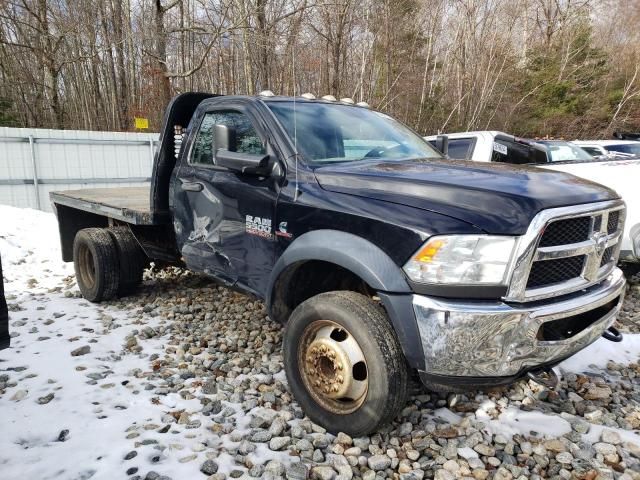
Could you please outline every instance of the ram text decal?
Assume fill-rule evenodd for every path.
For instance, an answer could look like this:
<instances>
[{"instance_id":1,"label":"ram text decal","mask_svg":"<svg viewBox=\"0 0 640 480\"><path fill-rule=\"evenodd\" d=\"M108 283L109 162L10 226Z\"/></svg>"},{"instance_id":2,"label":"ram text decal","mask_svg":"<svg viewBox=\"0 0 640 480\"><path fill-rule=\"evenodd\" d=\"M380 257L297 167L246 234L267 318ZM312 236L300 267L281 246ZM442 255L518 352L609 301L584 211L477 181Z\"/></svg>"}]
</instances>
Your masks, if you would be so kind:
<instances>
[{"instance_id":1,"label":"ram text decal","mask_svg":"<svg viewBox=\"0 0 640 480\"><path fill-rule=\"evenodd\" d=\"M259 236L264 238L271 239L272 237L272 220L268 218L255 217L251 215L246 215L246 233Z\"/></svg>"}]
</instances>

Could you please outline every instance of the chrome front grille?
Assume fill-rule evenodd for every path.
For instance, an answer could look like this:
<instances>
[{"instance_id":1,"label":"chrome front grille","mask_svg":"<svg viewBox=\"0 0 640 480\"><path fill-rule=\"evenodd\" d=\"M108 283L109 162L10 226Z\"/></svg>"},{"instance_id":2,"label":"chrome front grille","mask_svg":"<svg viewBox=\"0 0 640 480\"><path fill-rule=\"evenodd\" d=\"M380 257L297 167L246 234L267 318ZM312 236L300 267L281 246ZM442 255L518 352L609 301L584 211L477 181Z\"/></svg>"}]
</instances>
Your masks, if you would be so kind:
<instances>
[{"instance_id":1,"label":"chrome front grille","mask_svg":"<svg viewBox=\"0 0 640 480\"><path fill-rule=\"evenodd\" d=\"M611 211L608 216L607 225L607 230L608 234L612 234L616 232L618 230L619 224L620 215L620 211Z\"/></svg>"},{"instance_id":2,"label":"chrome front grille","mask_svg":"<svg viewBox=\"0 0 640 480\"><path fill-rule=\"evenodd\" d=\"M588 240L590 234L592 229L592 221L590 217L579 217L555 221L549 224L544 231L539 244L540 247L546 247L576 243Z\"/></svg>"},{"instance_id":3,"label":"chrome front grille","mask_svg":"<svg viewBox=\"0 0 640 480\"><path fill-rule=\"evenodd\" d=\"M527 284L527 289L536 288L552 284L555 284L570 280L579 276L583 269L586 256L583 255L579 256L540 261L534 262L531 268Z\"/></svg>"},{"instance_id":4,"label":"chrome front grille","mask_svg":"<svg viewBox=\"0 0 640 480\"><path fill-rule=\"evenodd\" d=\"M619 253L625 215L624 203L620 200L569 207L564 207L546 210L536 216L526 234L520 238L513 272L506 300L523 302L542 299L570 293L590 286L603 280L614 269Z\"/></svg>"}]
</instances>

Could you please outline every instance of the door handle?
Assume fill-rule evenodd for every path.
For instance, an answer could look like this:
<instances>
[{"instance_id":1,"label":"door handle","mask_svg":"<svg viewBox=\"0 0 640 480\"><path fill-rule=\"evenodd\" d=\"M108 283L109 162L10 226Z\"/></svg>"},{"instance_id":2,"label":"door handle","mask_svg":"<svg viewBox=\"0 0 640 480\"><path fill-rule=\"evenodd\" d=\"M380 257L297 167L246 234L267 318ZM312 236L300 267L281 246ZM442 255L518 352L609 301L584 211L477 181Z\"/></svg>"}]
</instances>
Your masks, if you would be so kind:
<instances>
[{"instance_id":1,"label":"door handle","mask_svg":"<svg viewBox=\"0 0 640 480\"><path fill-rule=\"evenodd\" d=\"M203 184L198 182L184 182L181 184L181 188L186 191L189 191L198 192L203 190Z\"/></svg>"}]
</instances>

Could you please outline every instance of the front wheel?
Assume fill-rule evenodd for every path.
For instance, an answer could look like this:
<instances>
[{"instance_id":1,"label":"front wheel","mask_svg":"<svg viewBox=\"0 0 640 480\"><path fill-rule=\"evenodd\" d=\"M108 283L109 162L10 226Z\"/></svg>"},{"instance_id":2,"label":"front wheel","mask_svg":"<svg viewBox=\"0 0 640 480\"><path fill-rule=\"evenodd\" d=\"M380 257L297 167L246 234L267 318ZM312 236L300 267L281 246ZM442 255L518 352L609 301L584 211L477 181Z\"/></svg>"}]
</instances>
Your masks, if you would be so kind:
<instances>
[{"instance_id":1,"label":"front wheel","mask_svg":"<svg viewBox=\"0 0 640 480\"><path fill-rule=\"evenodd\" d=\"M355 292L339 291L320 294L305 301L294 310L287 324L284 335L284 350L285 368L289 385L294 396L310 419L333 433L341 431L353 436L358 436L371 433L392 420L405 404L407 396L408 374L406 363L397 337L383 309L371 299Z\"/></svg>"}]
</instances>

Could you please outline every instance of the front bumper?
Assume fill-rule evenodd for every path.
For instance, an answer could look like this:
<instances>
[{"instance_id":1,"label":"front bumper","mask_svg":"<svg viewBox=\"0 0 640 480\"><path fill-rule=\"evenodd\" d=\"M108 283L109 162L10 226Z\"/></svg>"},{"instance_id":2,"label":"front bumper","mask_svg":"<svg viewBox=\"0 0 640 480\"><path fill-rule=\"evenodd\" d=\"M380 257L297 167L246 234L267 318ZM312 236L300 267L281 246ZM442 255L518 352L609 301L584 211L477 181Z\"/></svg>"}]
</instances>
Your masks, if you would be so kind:
<instances>
[{"instance_id":1,"label":"front bumper","mask_svg":"<svg viewBox=\"0 0 640 480\"><path fill-rule=\"evenodd\" d=\"M466 379L487 380L507 377L513 379L541 366L554 364L572 355L598 339L607 328L613 323L622 304L626 282L621 271L616 268L606 279L597 285L564 298L519 304L508 304L501 302L475 301L452 301L417 295L413 295L413 306L425 358L425 371L422 375L434 379L440 379L444 383L454 383L457 377L463 385Z\"/></svg>"}]
</instances>

